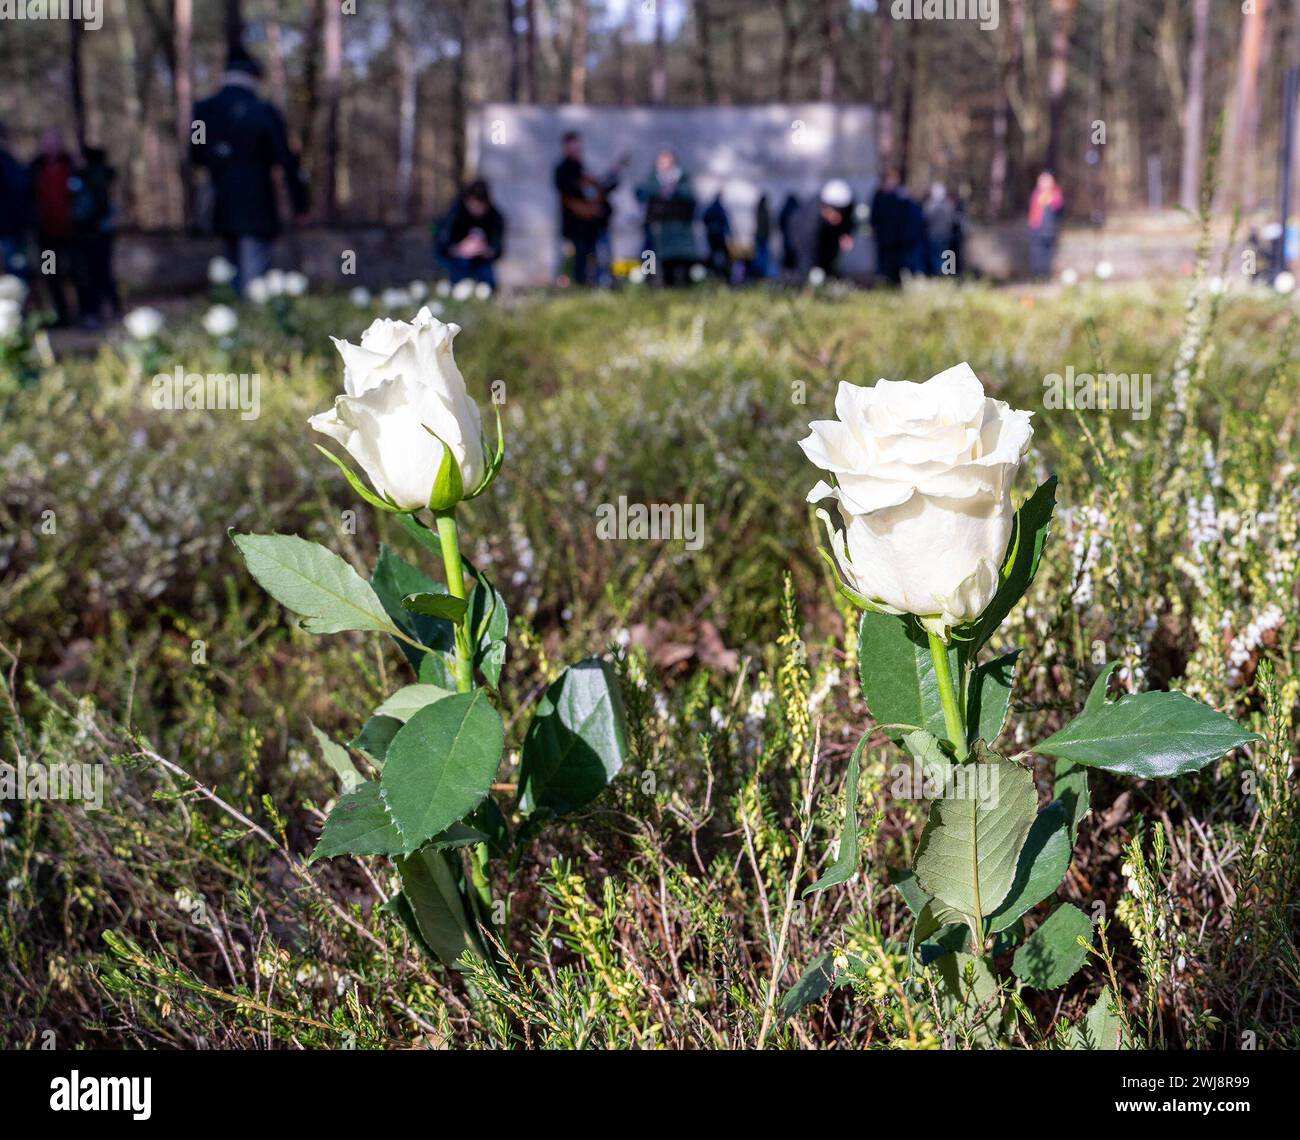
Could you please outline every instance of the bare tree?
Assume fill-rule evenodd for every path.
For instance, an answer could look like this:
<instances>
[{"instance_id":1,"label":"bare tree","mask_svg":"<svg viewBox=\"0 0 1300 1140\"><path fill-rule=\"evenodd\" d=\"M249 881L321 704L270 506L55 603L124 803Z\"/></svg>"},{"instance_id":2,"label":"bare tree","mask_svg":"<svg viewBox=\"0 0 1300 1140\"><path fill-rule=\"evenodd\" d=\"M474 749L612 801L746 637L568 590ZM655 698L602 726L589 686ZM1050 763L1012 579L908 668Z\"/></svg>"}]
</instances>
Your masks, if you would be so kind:
<instances>
[{"instance_id":1,"label":"bare tree","mask_svg":"<svg viewBox=\"0 0 1300 1140\"><path fill-rule=\"evenodd\" d=\"M819 83L819 96L822 101L833 102L838 98L840 75L840 60L843 17L840 0L822 0L821 10L824 47L821 64Z\"/></svg>"},{"instance_id":2,"label":"bare tree","mask_svg":"<svg viewBox=\"0 0 1300 1140\"><path fill-rule=\"evenodd\" d=\"M225 0L224 7L224 24L227 52L243 44L244 22L242 12L241 0Z\"/></svg>"},{"instance_id":3,"label":"bare tree","mask_svg":"<svg viewBox=\"0 0 1300 1140\"><path fill-rule=\"evenodd\" d=\"M993 144L990 168L988 209L992 217L1000 216L1005 207L1007 178L1009 163L1009 139L1014 85L1021 65L1023 28L1023 0L1013 0L998 49L998 90L992 126Z\"/></svg>"},{"instance_id":4,"label":"bare tree","mask_svg":"<svg viewBox=\"0 0 1300 1140\"><path fill-rule=\"evenodd\" d=\"M697 51L696 57L701 75L703 96L706 104L714 104L718 102L714 70L713 47L713 18L708 0L695 0L694 8Z\"/></svg>"},{"instance_id":5,"label":"bare tree","mask_svg":"<svg viewBox=\"0 0 1300 1140\"><path fill-rule=\"evenodd\" d=\"M1237 69L1221 187L1221 205L1226 208L1236 205L1252 208L1257 200L1256 142L1258 133L1260 72L1267 22L1268 0L1255 0L1252 9L1242 14Z\"/></svg>"},{"instance_id":6,"label":"bare tree","mask_svg":"<svg viewBox=\"0 0 1300 1140\"><path fill-rule=\"evenodd\" d=\"M1048 139L1045 161L1046 168L1055 170L1059 161L1068 78L1069 51L1077 0L1052 0L1053 20L1050 41L1050 59L1048 73Z\"/></svg>"},{"instance_id":7,"label":"bare tree","mask_svg":"<svg viewBox=\"0 0 1300 1140\"><path fill-rule=\"evenodd\" d=\"M86 118L86 108L83 83L82 48L82 24L79 19L68 20L68 68L69 90L73 116L74 130L78 148L83 150L87 143Z\"/></svg>"},{"instance_id":8,"label":"bare tree","mask_svg":"<svg viewBox=\"0 0 1300 1140\"><path fill-rule=\"evenodd\" d=\"M661 4L656 4L654 10L654 51L651 75L651 103L662 104L667 100L667 69L664 22Z\"/></svg>"},{"instance_id":9,"label":"bare tree","mask_svg":"<svg viewBox=\"0 0 1300 1140\"><path fill-rule=\"evenodd\" d=\"M515 0L503 0L504 8L504 31L508 56L507 87L508 101L512 103L518 102L520 85L520 55L518 37L515 28Z\"/></svg>"},{"instance_id":10,"label":"bare tree","mask_svg":"<svg viewBox=\"0 0 1300 1140\"><path fill-rule=\"evenodd\" d=\"M336 221L338 208L338 169L340 149L340 118L342 55L342 11L340 5L332 0L324 0L322 28L323 86L323 113L324 123L321 163L322 208L324 217L331 222Z\"/></svg>"},{"instance_id":11,"label":"bare tree","mask_svg":"<svg viewBox=\"0 0 1300 1140\"><path fill-rule=\"evenodd\" d=\"M893 166L895 157L894 122L895 78L895 40L894 21L883 4L877 11L878 31L878 86L876 100L878 120L877 147L881 169L888 172Z\"/></svg>"},{"instance_id":12,"label":"bare tree","mask_svg":"<svg viewBox=\"0 0 1300 1140\"><path fill-rule=\"evenodd\" d=\"M781 41L777 74L778 78L777 97L780 102L790 101L794 64L801 24L794 3L790 0L779 0L778 6L781 29Z\"/></svg>"},{"instance_id":13,"label":"bare tree","mask_svg":"<svg viewBox=\"0 0 1300 1140\"><path fill-rule=\"evenodd\" d=\"M177 147L177 160L181 189L183 224L188 226L194 219L194 192L193 175L190 159L190 145L194 99L193 82L193 11L192 0L174 0L173 10L172 65L175 106L175 135Z\"/></svg>"},{"instance_id":14,"label":"bare tree","mask_svg":"<svg viewBox=\"0 0 1300 1140\"><path fill-rule=\"evenodd\" d=\"M538 76L537 72L538 42L536 0L526 0L525 8L527 24L525 35L525 76L526 98L531 103L537 103L539 99ZM465 46L462 40L462 51Z\"/></svg>"},{"instance_id":15,"label":"bare tree","mask_svg":"<svg viewBox=\"0 0 1300 1140\"><path fill-rule=\"evenodd\" d=\"M390 0L389 11L393 34L393 57L398 89L398 152L395 202L397 220L404 224L412 221L414 202L414 170L418 89L418 81L408 0Z\"/></svg>"},{"instance_id":16,"label":"bare tree","mask_svg":"<svg viewBox=\"0 0 1300 1140\"><path fill-rule=\"evenodd\" d=\"M586 102L588 39L588 29L589 17L587 0L573 0L573 21L571 47L569 98L570 103L582 105Z\"/></svg>"},{"instance_id":17,"label":"bare tree","mask_svg":"<svg viewBox=\"0 0 1300 1140\"><path fill-rule=\"evenodd\" d=\"M1209 0L1194 0L1192 34L1189 53L1187 87L1182 119L1183 135L1179 199L1183 209L1195 211L1199 203L1202 159L1206 61L1209 19Z\"/></svg>"}]
</instances>

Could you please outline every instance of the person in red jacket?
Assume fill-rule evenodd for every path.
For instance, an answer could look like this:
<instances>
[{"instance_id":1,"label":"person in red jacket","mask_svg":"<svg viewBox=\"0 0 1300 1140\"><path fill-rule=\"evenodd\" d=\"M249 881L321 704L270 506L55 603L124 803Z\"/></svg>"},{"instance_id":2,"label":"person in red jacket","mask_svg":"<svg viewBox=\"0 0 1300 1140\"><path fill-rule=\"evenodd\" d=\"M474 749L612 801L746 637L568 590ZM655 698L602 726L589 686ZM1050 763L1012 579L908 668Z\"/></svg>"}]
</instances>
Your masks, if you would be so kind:
<instances>
[{"instance_id":1,"label":"person in red jacket","mask_svg":"<svg viewBox=\"0 0 1300 1140\"><path fill-rule=\"evenodd\" d=\"M40 153L31 165L30 178L38 245L35 276L45 283L59 325L67 325L70 318L66 288L77 280L76 249L73 237L74 215L73 207L75 167L71 156L64 146L61 132L56 128L49 128L43 133Z\"/></svg>"}]
</instances>

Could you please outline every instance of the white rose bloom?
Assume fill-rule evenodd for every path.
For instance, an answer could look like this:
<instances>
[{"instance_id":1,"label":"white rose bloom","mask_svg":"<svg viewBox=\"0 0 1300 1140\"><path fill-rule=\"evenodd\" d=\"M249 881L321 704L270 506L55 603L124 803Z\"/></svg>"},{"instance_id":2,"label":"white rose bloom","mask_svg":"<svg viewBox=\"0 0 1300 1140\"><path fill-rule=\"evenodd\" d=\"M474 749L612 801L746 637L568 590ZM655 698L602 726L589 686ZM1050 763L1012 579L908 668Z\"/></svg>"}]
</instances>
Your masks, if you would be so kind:
<instances>
[{"instance_id":1,"label":"white rose bloom","mask_svg":"<svg viewBox=\"0 0 1300 1140\"><path fill-rule=\"evenodd\" d=\"M841 382L836 399L837 419L810 423L812 434L800 444L811 462L834 475L835 487L819 481L807 498L811 502L836 499L842 526L831 525L832 549L846 585L885 611L921 615L936 632L977 618L993 599L1013 527L1011 487L1032 435L1030 414L985 396L981 382L967 363L962 363L922 383L881 380L872 388Z\"/></svg>"},{"instance_id":2,"label":"white rose bloom","mask_svg":"<svg viewBox=\"0 0 1300 1140\"><path fill-rule=\"evenodd\" d=\"M361 308L365 308L370 306L372 299L369 290L363 287L359 286L352 289L349 294L350 301L356 307Z\"/></svg>"},{"instance_id":3,"label":"white rose bloom","mask_svg":"<svg viewBox=\"0 0 1300 1140\"><path fill-rule=\"evenodd\" d=\"M209 261L208 268L208 279L212 284L221 285L229 284L236 277L237 269L229 260L222 256L216 256Z\"/></svg>"},{"instance_id":4,"label":"white rose bloom","mask_svg":"<svg viewBox=\"0 0 1300 1140\"><path fill-rule=\"evenodd\" d=\"M20 304L24 301L27 293L27 287L24 281L15 275L5 274L0 277L0 300L13 301Z\"/></svg>"},{"instance_id":5,"label":"white rose bloom","mask_svg":"<svg viewBox=\"0 0 1300 1140\"><path fill-rule=\"evenodd\" d=\"M439 322L423 307L412 322L377 318L362 335L360 346L333 338L345 362L344 394L336 398L333 409L310 418L311 427L339 441L364 470L376 491L404 511L428 507L446 444L459 468L466 496L479 489L488 468L479 409L470 397L453 355L453 340L460 326Z\"/></svg>"},{"instance_id":6,"label":"white rose bloom","mask_svg":"<svg viewBox=\"0 0 1300 1140\"><path fill-rule=\"evenodd\" d=\"M17 301L7 297L0 299L0 340L9 340L18 330L22 324L21 309Z\"/></svg>"},{"instance_id":7,"label":"white rose bloom","mask_svg":"<svg viewBox=\"0 0 1300 1140\"><path fill-rule=\"evenodd\" d=\"M155 338L164 327L164 319L161 313L151 307L142 307L130 311L123 319L123 324L128 334L135 340L149 340Z\"/></svg>"},{"instance_id":8,"label":"white rose bloom","mask_svg":"<svg viewBox=\"0 0 1300 1140\"><path fill-rule=\"evenodd\" d=\"M465 278L456 283L451 292L452 298L458 301L464 301L468 300L473 296L474 290L474 282L467 278Z\"/></svg>"},{"instance_id":9,"label":"white rose bloom","mask_svg":"<svg viewBox=\"0 0 1300 1140\"><path fill-rule=\"evenodd\" d=\"M283 282L285 293L290 296L297 297L304 295L307 291L309 283L308 279L302 272L291 271L284 274Z\"/></svg>"},{"instance_id":10,"label":"white rose bloom","mask_svg":"<svg viewBox=\"0 0 1300 1140\"><path fill-rule=\"evenodd\" d=\"M219 304L211 307L201 320L204 328L211 336L218 338L229 336L238 328L238 317L235 311L228 306Z\"/></svg>"},{"instance_id":11,"label":"white rose bloom","mask_svg":"<svg viewBox=\"0 0 1300 1140\"><path fill-rule=\"evenodd\" d=\"M270 298L271 294L266 277L258 277L247 284L246 291L247 298L255 304L264 306Z\"/></svg>"}]
</instances>

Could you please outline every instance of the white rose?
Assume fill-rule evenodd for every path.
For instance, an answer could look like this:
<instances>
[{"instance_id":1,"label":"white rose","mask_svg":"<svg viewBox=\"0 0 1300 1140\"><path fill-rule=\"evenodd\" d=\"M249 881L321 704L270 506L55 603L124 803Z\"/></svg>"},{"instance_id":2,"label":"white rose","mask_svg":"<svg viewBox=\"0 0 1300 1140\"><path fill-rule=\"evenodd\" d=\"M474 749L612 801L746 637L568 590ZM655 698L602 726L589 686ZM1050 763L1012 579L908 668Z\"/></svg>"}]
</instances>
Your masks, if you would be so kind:
<instances>
[{"instance_id":1,"label":"white rose","mask_svg":"<svg viewBox=\"0 0 1300 1140\"><path fill-rule=\"evenodd\" d=\"M283 280L284 290L287 295L294 297L303 296L307 291L309 283L308 279L302 272L291 271L284 274Z\"/></svg>"},{"instance_id":2,"label":"white rose","mask_svg":"<svg viewBox=\"0 0 1300 1140\"><path fill-rule=\"evenodd\" d=\"M832 549L846 584L863 597L888 612L918 614L937 632L978 618L994 597L1013 526L1011 487L1032 435L1030 414L985 396L981 383L968 364L962 362L923 383L880 381L872 388L841 382L836 399L836 420L814 422L801 446L812 463L834 475L835 487L820 481L808 496L810 503L835 498L843 526L831 526Z\"/></svg>"},{"instance_id":3,"label":"white rose","mask_svg":"<svg viewBox=\"0 0 1300 1140\"><path fill-rule=\"evenodd\" d=\"M211 307L201 320L204 328L211 336L218 338L229 336L238 328L238 317L234 310L228 306L219 304Z\"/></svg>"},{"instance_id":4,"label":"white rose","mask_svg":"<svg viewBox=\"0 0 1300 1140\"><path fill-rule=\"evenodd\" d=\"M128 334L134 339L143 341L152 339L158 335L164 325L164 319L161 313L150 307L142 307L130 311L123 319L123 324Z\"/></svg>"},{"instance_id":5,"label":"white rose","mask_svg":"<svg viewBox=\"0 0 1300 1140\"><path fill-rule=\"evenodd\" d=\"M10 298L0 298L0 340L6 340L12 337L20 328L22 320L20 307L17 301Z\"/></svg>"},{"instance_id":6,"label":"white rose","mask_svg":"<svg viewBox=\"0 0 1300 1140\"><path fill-rule=\"evenodd\" d=\"M211 283L217 285L224 285L230 283L235 278L237 271L235 266L223 256L216 256L210 260L208 267L208 278Z\"/></svg>"},{"instance_id":7,"label":"white rose","mask_svg":"<svg viewBox=\"0 0 1300 1140\"><path fill-rule=\"evenodd\" d=\"M310 417L310 426L340 442L365 471L376 491L401 510L414 510L428 506L447 445L459 469L465 496L477 492L489 468L479 409L470 397L453 355L453 339L461 328L438 321L423 307L412 322L377 318L362 335L360 346L333 338L345 362L344 394L337 397L332 410Z\"/></svg>"},{"instance_id":8,"label":"white rose","mask_svg":"<svg viewBox=\"0 0 1300 1140\"><path fill-rule=\"evenodd\" d=\"M0 300L7 300L16 302L20 304L24 301L27 293L27 287L24 281L15 275L5 274L0 277Z\"/></svg>"}]
</instances>

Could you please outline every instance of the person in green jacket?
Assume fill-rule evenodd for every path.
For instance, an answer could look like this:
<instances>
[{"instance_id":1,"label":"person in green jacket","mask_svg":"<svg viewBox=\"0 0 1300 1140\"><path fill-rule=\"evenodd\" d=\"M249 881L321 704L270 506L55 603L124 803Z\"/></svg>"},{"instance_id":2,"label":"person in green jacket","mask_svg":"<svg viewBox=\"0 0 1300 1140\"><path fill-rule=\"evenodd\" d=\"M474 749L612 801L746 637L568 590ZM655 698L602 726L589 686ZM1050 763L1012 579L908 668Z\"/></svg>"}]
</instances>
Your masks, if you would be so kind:
<instances>
[{"instance_id":1,"label":"person in green jacket","mask_svg":"<svg viewBox=\"0 0 1300 1140\"><path fill-rule=\"evenodd\" d=\"M694 229L696 202L689 175L682 170L673 151L665 147L657 154L654 167L649 176L637 189L637 198L645 207L645 226L648 248L654 252L658 269L665 286L674 287L688 284L691 266L698 262L698 251Z\"/></svg>"}]
</instances>

